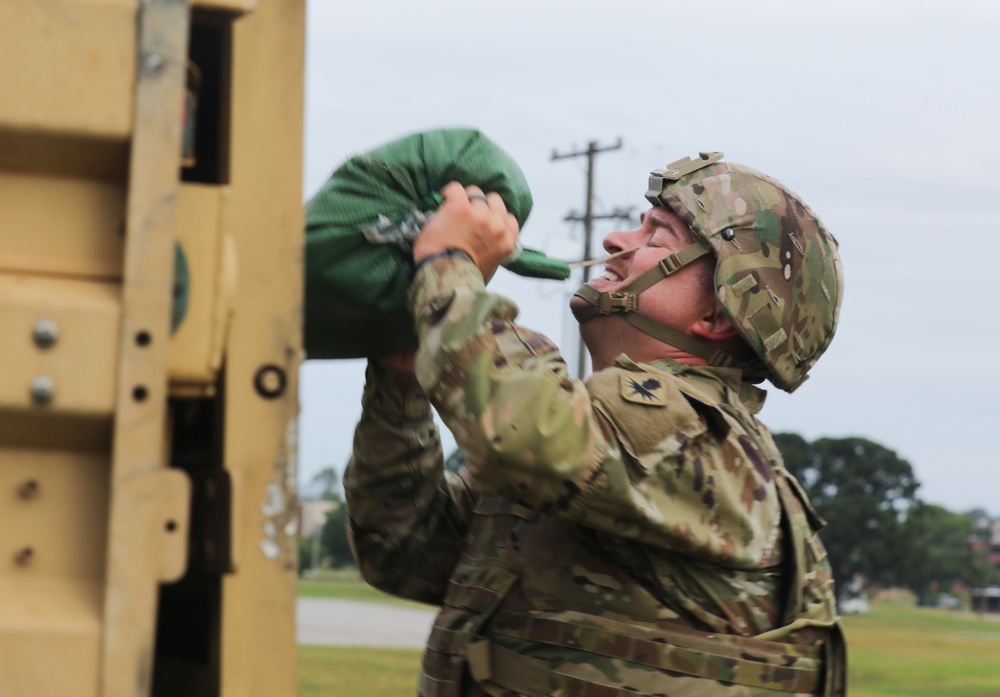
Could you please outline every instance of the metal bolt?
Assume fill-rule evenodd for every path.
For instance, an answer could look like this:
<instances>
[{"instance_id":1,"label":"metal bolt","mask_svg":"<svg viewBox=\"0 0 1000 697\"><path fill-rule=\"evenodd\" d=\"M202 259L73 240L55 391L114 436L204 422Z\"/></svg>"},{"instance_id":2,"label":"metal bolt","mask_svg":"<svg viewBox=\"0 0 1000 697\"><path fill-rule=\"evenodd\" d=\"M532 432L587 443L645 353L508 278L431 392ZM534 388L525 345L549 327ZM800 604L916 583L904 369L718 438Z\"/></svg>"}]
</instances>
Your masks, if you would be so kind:
<instances>
[{"instance_id":1,"label":"metal bolt","mask_svg":"<svg viewBox=\"0 0 1000 697\"><path fill-rule=\"evenodd\" d=\"M146 55L143 61L143 65L145 72L151 75L159 74L164 68L166 63L163 55L152 53Z\"/></svg>"},{"instance_id":2,"label":"metal bolt","mask_svg":"<svg viewBox=\"0 0 1000 697\"><path fill-rule=\"evenodd\" d=\"M21 566L27 566L32 560L34 555L34 551L32 547L25 547L17 552L14 558L16 563Z\"/></svg>"},{"instance_id":3,"label":"metal bolt","mask_svg":"<svg viewBox=\"0 0 1000 697\"><path fill-rule=\"evenodd\" d=\"M37 322L33 330L33 338L36 345L40 348L45 349L49 348L55 344L59 337L58 327L54 321L49 319L42 319Z\"/></svg>"},{"instance_id":4,"label":"metal bolt","mask_svg":"<svg viewBox=\"0 0 1000 697\"><path fill-rule=\"evenodd\" d=\"M725 240L730 241L735 238L735 231L730 227L726 227L721 233L721 235Z\"/></svg>"},{"instance_id":5,"label":"metal bolt","mask_svg":"<svg viewBox=\"0 0 1000 697\"><path fill-rule=\"evenodd\" d=\"M31 398L36 405L43 406L51 403L55 395L55 388L52 379L48 376L38 376L33 381L30 388Z\"/></svg>"},{"instance_id":6,"label":"metal bolt","mask_svg":"<svg viewBox=\"0 0 1000 697\"><path fill-rule=\"evenodd\" d=\"M36 497L39 493L39 483L35 480L28 480L20 485L18 488L18 494L20 498L28 500Z\"/></svg>"}]
</instances>

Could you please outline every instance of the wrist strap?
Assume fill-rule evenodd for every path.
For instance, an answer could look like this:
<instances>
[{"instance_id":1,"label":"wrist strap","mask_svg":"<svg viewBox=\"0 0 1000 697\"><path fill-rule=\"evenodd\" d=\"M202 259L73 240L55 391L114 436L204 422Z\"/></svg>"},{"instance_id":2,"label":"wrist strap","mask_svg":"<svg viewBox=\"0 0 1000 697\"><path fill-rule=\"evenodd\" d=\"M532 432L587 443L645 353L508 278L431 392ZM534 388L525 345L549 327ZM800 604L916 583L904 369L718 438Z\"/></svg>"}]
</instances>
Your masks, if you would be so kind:
<instances>
[{"instance_id":1,"label":"wrist strap","mask_svg":"<svg viewBox=\"0 0 1000 697\"><path fill-rule=\"evenodd\" d=\"M454 248L449 248L442 251L435 253L423 258L415 265L414 272L414 277L424 265L436 259L443 258L462 258L474 264L474 262L471 256L466 252L462 250Z\"/></svg>"}]
</instances>

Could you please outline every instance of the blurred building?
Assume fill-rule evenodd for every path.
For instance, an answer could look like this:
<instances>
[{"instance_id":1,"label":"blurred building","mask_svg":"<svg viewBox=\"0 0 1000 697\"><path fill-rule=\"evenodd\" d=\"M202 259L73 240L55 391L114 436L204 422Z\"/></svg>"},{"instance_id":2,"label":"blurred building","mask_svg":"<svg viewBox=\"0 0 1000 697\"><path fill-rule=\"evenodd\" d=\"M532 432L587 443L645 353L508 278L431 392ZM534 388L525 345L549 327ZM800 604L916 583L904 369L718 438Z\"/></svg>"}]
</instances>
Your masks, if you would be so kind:
<instances>
[{"instance_id":1,"label":"blurred building","mask_svg":"<svg viewBox=\"0 0 1000 697\"><path fill-rule=\"evenodd\" d=\"M982 613L1000 613L1000 587L994 586L990 587L973 589L970 594L972 611Z\"/></svg>"},{"instance_id":2,"label":"blurred building","mask_svg":"<svg viewBox=\"0 0 1000 697\"><path fill-rule=\"evenodd\" d=\"M321 530L326 520L328 514L340 504L338 502L326 500L301 500L299 508L299 532L301 537L309 537Z\"/></svg>"},{"instance_id":3,"label":"blurred building","mask_svg":"<svg viewBox=\"0 0 1000 697\"><path fill-rule=\"evenodd\" d=\"M1000 570L1000 519L992 521L984 521L982 527L989 531L987 534L981 535L977 534L970 539L969 543L974 552L985 552L986 559L993 568Z\"/></svg>"}]
</instances>

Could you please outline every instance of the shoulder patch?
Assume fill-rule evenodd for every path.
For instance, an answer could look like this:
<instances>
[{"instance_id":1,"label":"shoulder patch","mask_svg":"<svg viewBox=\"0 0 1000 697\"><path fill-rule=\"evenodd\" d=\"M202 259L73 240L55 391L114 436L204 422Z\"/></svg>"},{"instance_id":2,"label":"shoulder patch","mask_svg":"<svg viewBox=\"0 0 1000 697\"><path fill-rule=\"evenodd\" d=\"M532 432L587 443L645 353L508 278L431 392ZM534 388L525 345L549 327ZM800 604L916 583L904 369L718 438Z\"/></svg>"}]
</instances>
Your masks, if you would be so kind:
<instances>
[{"instance_id":1,"label":"shoulder patch","mask_svg":"<svg viewBox=\"0 0 1000 697\"><path fill-rule=\"evenodd\" d=\"M646 372L625 371L620 374L620 395L626 401L647 406L653 406L662 407L666 406L667 393L666 384L661 376Z\"/></svg>"}]
</instances>

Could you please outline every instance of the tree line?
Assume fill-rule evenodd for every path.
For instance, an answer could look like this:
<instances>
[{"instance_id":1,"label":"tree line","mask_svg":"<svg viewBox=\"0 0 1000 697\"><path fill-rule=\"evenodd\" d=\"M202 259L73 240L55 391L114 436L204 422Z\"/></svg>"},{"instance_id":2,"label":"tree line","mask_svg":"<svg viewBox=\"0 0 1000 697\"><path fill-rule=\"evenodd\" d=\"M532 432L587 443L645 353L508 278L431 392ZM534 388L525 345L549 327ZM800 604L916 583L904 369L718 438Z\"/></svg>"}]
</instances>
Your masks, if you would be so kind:
<instances>
[{"instance_id":1,"label":"tree line","mask_svg":"<svg viewBox=\"0 0 1000 697\"><path fill-rule=\"evenodd\" d=\"M991 532L988 514L982 510L955 512L920 499L918 492L920 485L909 462L885 446L863 438L823 438L810 442L795 433L779 433L774 435L788 470L799 480L819 515L829 523L819 534L829 554L837 588L842 589L858 574L872 587L907 587L923 602L933 602L938 593L950 591L957 583L969 588L997 584L1000 573L988 563L986 553ZM982 549L975 549L971 542L976 539L983 541Z\"/></svg>"},{"instance_id":2,"label":"tree line","mask_svg":"<svg viewBox=\"0 0 1000 697\"><path fill-rule=\"evenodd\" d=\"M774 439L782 453L786 468L800 481L818 514L829 524L819 534L828 551L837 587L842 590L853 578L861 577L869 587L906 587L924 602L933 602L938 593L950 591L957 583L969 588L1000 584L1000 571L989 564L986 557L990 532L988 514L982 510L956 512L921 500L918 493L920 485L909 462L885 446L863 438L821 438L811 442L794 433L776 433ZM327 468L314 477L312 485L321 491L320 497L334 503L317 539L303 539L300 546L300 570L308 569L315 559L328 568L355 564L346 535L347 516L335 468ZM449 456L446 466L454 471L465 465L460 451ZM977 538L984 543L977 549L970 543Z\"/></svg>"}]
</instances>

